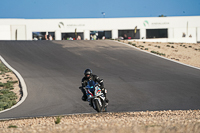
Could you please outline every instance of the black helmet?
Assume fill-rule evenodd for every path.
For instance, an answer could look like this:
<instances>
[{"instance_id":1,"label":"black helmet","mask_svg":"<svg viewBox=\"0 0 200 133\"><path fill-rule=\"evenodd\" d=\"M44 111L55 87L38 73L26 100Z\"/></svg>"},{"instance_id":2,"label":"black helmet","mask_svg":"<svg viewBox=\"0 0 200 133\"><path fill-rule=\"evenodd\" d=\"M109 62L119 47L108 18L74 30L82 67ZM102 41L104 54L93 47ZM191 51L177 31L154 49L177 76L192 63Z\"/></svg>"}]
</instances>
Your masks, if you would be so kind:
<instances>
[{"instance_id":1,"label":"black helmet","mask_svg":"<svg viewBox=\"0 0 200 133\"><path fill-rule=\"evenodd\" d=\"M90 69L86 69L84 72L85 77L87 77L87 75L90 75L88 78L92 75L92 70Z\"/></svg>"}]
</instances>

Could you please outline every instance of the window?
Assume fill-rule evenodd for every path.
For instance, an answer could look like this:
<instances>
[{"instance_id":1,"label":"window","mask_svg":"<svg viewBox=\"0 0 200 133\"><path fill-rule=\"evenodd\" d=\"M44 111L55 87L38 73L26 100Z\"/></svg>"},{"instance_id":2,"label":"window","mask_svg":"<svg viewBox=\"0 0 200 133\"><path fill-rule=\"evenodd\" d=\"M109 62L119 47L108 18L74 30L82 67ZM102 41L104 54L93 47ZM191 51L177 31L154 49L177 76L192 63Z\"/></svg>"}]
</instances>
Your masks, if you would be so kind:
<instances>
[{"instance_id":1,"label":"window","mask_svg":"<svg viewBox=\"0 0 200 133\"><path fill-rule=\"evenodd\" d=\"M119 38L122 37L125 39L139 39L140 37L140 30L138 29L136 30L136 34L134 28L133 30L118 30L118 34Z\"/></svg>"},{"instance_id":2,"label":"window","mask_svg":"<svg viewBox=\"0 0 200 133\"><path fill-rule=\"evenodd\" d=\"M168 29L146 29L146 37L147 39L152 38L168 38Z\"/></svg>"}]
</instances>

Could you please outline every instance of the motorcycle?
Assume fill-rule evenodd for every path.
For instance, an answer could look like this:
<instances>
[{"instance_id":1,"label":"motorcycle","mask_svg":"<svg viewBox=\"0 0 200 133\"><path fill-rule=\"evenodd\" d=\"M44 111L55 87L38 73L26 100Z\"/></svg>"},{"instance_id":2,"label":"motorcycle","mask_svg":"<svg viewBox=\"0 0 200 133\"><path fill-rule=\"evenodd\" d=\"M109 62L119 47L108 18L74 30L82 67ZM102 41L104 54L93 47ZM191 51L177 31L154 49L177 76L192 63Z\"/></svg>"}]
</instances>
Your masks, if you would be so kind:
<instances>
[{"instance_id":1,"label":"motorcycle","mask_svg":"<svg viewBox=\"0 0 200 133\"><path fill-rule=\"evenodd\" d=\"M96 84L93 80L89 80L91 81L88 81L87 86L85 88L86 93L87 97L87 101L88 101L90 106L94 108L97 112L105 112L107 111L107 107L108 103L106 103L104 94L102 92L100 88L100 86L97 82ZM107 93L107 91L105 88L105 93Z\"/></svg>"}]
</instances>

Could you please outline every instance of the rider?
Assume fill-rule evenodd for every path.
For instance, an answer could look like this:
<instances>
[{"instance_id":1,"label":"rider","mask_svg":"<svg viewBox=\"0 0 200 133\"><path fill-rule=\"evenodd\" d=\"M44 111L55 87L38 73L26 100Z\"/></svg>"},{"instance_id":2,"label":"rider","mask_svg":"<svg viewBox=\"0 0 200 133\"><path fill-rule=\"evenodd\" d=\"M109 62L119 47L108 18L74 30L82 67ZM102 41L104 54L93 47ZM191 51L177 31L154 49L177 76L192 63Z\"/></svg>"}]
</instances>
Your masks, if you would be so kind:
<instances>
[{"instance_id":1,"label":"rider","mask_svg":"<svg viewBox=\"0 0 200 133\"><path fill-rule=\"evenodd\" d=\"M106 96L105 90L103 82L102 78L101 80L97 75L92 74L92 70L90 69L86 69L84 72L84 77L82 79L82 85L81 89L83 94L82 99L84 101L86 101L87 97L86 92L84 88L85 87L87 86L87 82L90 80L94 80L92 81L96 82L100 84L100 87L105 97L107 104L109 101Z\"/></svg>"}]
</instances>

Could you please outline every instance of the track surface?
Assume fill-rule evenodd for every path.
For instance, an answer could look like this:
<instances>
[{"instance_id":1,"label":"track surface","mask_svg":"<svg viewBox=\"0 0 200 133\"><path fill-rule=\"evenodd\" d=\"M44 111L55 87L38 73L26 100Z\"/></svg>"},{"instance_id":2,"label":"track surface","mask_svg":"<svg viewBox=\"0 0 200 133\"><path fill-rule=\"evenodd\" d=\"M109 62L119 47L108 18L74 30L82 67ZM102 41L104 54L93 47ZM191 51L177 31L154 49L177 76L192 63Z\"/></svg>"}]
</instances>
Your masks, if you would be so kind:
<instances>
[{"instance_id":1,"label":"track surface","mask_svg":"<svg viewBox=\"0 0 200 133\"><path fill-rule=\"evenodd\" d=\"M135 111L158 110L169 110L190 109L200 109L200 70L195 69L166 60L147 53L142 52L123 44L111 41L0 41L0 55L15 69L21 74L25 81L28 89L28 97L21 105L14 109L0 114L0 119L7 118L32 117L39 116L59 115L77 113L88 113L95 112L88 104L88 103L81 100L82 93L78 88L81 84L81 79L86 68L91 68L95 74L104 79L105 86L108 90L108 97L110 101L108 111Z\"/></svg>"}]
</instances>

